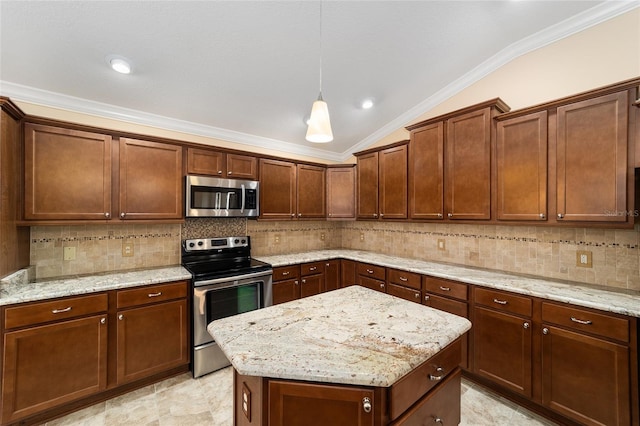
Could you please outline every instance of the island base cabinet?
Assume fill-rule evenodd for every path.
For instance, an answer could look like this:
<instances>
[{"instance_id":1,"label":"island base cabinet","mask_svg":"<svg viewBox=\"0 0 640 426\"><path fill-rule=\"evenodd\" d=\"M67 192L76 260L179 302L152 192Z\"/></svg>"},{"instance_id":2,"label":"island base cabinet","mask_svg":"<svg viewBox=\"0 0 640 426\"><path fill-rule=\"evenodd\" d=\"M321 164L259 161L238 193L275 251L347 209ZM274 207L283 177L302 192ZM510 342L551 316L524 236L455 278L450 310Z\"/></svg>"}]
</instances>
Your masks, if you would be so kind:
<instances>
[{"instance_id":1,"label":"island base cabinet","mask_svg":"<svg viewBox=\"0 0 640 426\"><path fill-rule=\"evenodd\" d=\"M106 315L98 315L79 319L75 319L6 333L4 345L2 408L2 424L10 423L59 405L98 393L106 388L107 380L107 324Z\"/></svg>"},{"instance_id":2,"label":"island base cabinet","mask_svg":"<svg viewBox=\"0 0 640 426\"><path fill-rule=\"evenodd\" d=\"M391 424L393 426L420 426L433 424L436 425L459 425L461 418L461 410L460 406L461 392L461 370L459 369L447 377L438 387L435 391L429 393L396 421Z\"/></svg>"},{"instance_id":3,"label":"island base cabinet","mask_svg":"<svg viewBox=\"0 0 640 426\"><path fill-rule=\"evenodd\" d=\"M629 349L624 346L586 335L546 325L543 329L542 348L543 361L542 390L542 400L544 406L586 425L631 425L630 413Z\"/></svg>"}]
</instances>

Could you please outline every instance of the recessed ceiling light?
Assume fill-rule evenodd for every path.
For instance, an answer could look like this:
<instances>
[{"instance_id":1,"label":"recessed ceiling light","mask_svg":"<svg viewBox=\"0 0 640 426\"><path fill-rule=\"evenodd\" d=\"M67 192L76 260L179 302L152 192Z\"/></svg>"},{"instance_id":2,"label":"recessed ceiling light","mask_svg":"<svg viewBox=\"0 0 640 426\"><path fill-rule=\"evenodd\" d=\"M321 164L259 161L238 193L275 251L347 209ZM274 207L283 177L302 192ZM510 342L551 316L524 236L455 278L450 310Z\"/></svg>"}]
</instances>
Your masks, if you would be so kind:
<instances>
[{"instance_id":1,"label":"recessed ceiling light","mask_svg":"<svg viewBox=\"0 0 640 426\"><path fill-rule=\"evenodd\" d=\"M131 70L131 66L129 62L125 58L117 56L111 55L106 58L108 63L112 69L120 73L125 74L130 74Z\"/></svg>"},{"instance_id":2,"label":"recessed ceiling light","mask_svg":"<svg viewBox=\"0 0 640 426\"><path fill-rule=\"evenodd\" d=\"M372 99L366 99L362 102L361 107L364 109L369 109L373 107L374 103Z\"/></svg>"}]
</instances>

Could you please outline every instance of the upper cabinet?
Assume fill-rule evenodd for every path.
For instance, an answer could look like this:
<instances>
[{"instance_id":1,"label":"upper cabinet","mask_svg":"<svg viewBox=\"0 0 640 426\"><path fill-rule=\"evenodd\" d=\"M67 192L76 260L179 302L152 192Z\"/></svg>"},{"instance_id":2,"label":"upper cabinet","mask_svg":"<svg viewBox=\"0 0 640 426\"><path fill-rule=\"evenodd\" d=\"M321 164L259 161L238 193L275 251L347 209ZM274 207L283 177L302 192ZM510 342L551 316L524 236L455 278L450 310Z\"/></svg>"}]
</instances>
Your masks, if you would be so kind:
<instances>
[{"instance_id":1,"label":"upper cabinet","mask_svg":"<svg viewBox=\"0 0 640 426\"><path fill-rule=\"evenodd\" d=\"M260 218L265 219L289 220L294 219L317 219L326 217L326 200L325 189L326 169L323 167L269 159L260 159L261 184L260 189Z\"/></svg>"},{"instance_id":2,"label":"upper cabinet","mask_svg":"<svg viewBox=\"0 0 640 426\"><path fill-rule=\"evenodd\" d=\"M354 154L357 158L357 219L403 219L407 217L407 140L379 149L366 151Z\"/></svg>"},{"instance_id":3,"label":"upper cabinet","mask_svg":"<svg viewBox=\"0 0 640 426\"><path fill-rule=\"evenodd\" d=\"M194 148L187 148L187 173L192 174L216 176L221 177L254 180L258 178L257 168L258 162L257 157L232 153L226 153L213 150Z\"/></svg>"},{"instance_id":4,"label":"upper cabinet","mask_svg":"<svg viewBox=\"0 0 640 426\"><path fill-rule=\"evenodd\" d=\"M53 126L27 123L25 127L25 183L24 220L42 222L132 219L173 221L182 219L182 148L176 145L124 138L114 141L110 135Z\"/></svg>"},{"instance_id":5,"label":"upper cabinet","mask_svg":"<svg viewBox=\"0 0 640 426\"><path fill-rule=\"evenodd\" d=\"M346 165L342 166L328 167L326 172L327 184L327 218L330 220L343 219L355 219L355 194L356 170L355 165Z\"/></svg>"},{"instance_id":6,"label":"upper cabinet","mask_svg":"<svg viewBox=\"0 0 640 426\"><path fill-rule=\"evenodd\" d=\"M409 192L410 218L415 219L486 220L491 218L492 162L492 149L495 132L494 118L500 113L508 110L508 106L498 98L490 101L463 109L449 114L424 121L406 128L410 130L409 181Z\"/></svg>"}]
</instances>

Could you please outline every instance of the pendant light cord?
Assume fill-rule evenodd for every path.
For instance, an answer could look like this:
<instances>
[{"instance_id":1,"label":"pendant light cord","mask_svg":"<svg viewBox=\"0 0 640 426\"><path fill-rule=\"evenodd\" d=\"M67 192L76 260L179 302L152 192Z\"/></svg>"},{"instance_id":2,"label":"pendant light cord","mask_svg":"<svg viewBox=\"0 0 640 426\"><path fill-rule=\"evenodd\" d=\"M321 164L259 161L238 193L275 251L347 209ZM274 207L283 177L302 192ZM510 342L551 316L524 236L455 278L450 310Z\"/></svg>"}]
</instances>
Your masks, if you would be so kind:
<instances>
[{"instance_id":1,"label":"pendant light cord","mask_svg":"<svg viewBox=\"0 0 640 426\"><path fill-rule=\"evenodd\" d=\"M322 99L322 52L322 21L323 7L323 3L324 2L320 1L320 20L319 18L320 26L319 30L320 38L320 61L319 82L319 99Z\"/></svg>"}]
</instances>

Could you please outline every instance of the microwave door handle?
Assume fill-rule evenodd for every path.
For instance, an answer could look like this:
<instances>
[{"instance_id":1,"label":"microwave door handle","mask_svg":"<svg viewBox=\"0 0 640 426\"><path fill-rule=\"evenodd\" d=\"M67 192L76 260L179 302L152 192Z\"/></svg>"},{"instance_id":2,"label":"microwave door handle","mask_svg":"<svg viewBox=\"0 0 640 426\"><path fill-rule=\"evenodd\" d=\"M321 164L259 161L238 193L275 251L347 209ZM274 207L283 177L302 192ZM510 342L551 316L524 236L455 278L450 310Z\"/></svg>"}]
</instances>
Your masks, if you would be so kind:
<instances>
[{"instance_id":1,"label":"microwave door handle","mask_svg":"<svg viewBox=\"0 0 640 426\"><path fill-rule=\"evenodd\" d=\"M232 192L227 192L226 203L226 208L227 210L230 209L230 199L232 195Z\"/></svg>"},{"instance_id":2,"label":"microwave door handle","mask_svg":"<svg viewBox=\"0 0 640 426\"><path fill-rule=\"evenodd\" d=\"M240 209L241 213L244 213L245 201L246 192L244 184L241 184L241 195L242 193L241 200L241 204Z\"/></svg>"},{"instance_id":3,"label":"microwave door handle","mask_svg":"<svg viewBox=\"0 0 640 426\"><path fill-rule=\"evenodd\" d=\"M220 209L221 195L221 193L220 192L216 192L215 201L214 209Z\"/></svg>"}]
</instances>

